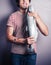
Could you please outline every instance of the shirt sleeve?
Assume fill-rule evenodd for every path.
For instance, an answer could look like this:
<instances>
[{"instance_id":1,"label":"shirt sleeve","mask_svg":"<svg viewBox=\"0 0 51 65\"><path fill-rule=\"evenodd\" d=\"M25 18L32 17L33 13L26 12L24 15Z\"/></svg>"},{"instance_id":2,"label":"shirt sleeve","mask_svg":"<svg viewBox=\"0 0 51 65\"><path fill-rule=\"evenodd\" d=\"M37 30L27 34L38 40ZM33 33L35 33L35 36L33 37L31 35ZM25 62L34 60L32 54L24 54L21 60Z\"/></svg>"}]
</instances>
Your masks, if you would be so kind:
<instances>
[{"instance_id":1,"label":"shirt sleeve","mask_svg":"<svg viewBox=\"0 0 51 65\"><path fill-rule=\"evenodd\" d=\"M14 19L14 15L11 14L10 17L9 17L6 25L9 27L13 27L14 30L15 23Z\"/></svg>"}]
</instances>

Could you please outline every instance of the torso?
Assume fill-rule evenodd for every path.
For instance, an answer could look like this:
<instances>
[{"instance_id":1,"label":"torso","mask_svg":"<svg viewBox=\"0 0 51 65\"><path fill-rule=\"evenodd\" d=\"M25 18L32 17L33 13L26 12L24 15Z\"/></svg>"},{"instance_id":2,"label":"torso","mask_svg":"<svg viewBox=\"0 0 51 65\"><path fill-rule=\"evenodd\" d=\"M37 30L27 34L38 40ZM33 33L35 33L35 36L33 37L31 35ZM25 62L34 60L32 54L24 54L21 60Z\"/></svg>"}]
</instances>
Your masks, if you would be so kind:
<instances>
[{"instance_id":1,"label":"torso","mask_svg":"<svg viewBox=\"0 0 51 65\"><path fill-rule=\"evenodd\" d=\"M14 21L14 36L15 36L19 38L23 37L22 27L23 21L23 16L25 15L21 14L18 10L17 12L13 13ZM26 50L26 45L18 44L20 45L12 43L11 50L12 53L20 54L24 54ZM36 44L35 42L32 46L34 47L35 53L36 51Z\"/></svg>"}]
</instances>

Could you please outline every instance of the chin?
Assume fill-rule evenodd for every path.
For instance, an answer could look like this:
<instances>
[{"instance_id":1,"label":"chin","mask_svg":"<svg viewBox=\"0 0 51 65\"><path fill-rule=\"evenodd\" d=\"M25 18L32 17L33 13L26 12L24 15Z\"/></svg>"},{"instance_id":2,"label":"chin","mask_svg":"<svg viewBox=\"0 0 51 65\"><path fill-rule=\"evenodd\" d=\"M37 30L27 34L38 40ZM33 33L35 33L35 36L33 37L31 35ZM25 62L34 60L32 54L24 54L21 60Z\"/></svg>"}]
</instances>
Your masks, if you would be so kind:
<instances>
[{"instance_id":1,"label":"chin","mask_svg":"<svg viewBox=\"0 0 51 65\"><path fill-rule=\"evenodd\" d=\"M29 7L24 7L22 8L27 9Z\"/></svg>"},{"instance_id":2,"label":"chin","mask_svg":"<svg viewBox=\"0 0 51 65\"><path fill-rule=\"evenodd\" d=\"M26 10L28 8L23 8L21 9Z\"/></svg>"}]
</instances>

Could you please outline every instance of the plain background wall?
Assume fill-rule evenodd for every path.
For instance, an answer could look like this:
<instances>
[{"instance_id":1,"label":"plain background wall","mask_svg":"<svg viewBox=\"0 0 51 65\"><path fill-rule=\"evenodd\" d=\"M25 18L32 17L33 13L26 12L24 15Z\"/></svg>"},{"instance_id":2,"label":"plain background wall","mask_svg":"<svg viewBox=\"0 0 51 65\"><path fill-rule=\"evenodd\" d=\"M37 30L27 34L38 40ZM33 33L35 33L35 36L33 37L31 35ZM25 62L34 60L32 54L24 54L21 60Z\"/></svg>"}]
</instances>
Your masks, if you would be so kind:
<instances>
[{"instance_id":1,"label":"plain background wall","mask_svg":"<svg viewBox=\"0 0 51 65\"><path fill-rule=\"evenodd\" d=\"M51 65L50 62L51 64L51 29L50 31L51 27L51 0L32 0L32 4L34 8L35 11L39 14L43 21L48 27L49 31L49 35L47 36L46 37L41 34L39 30L38 29L39 35L37 43L37 64L35 65ZM5 64L9 65L10 60L9 62L10 59L9 57L10 57L8 50L9 46L10 48L10 44L8 44L6 37L6 24L9 16L12 12L16 11L17 7L16 8L15 0L0 0L0 65Z\"/></svg>"}]
</instances>

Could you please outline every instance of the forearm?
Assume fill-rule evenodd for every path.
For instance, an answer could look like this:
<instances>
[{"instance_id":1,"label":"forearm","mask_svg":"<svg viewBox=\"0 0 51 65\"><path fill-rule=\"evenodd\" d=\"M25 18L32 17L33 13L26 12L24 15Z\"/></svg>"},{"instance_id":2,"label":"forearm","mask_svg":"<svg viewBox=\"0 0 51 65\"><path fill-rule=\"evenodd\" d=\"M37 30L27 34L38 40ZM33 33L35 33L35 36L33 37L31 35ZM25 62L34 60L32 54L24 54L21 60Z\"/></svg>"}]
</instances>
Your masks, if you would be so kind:
<instances>
[{"instance_id":1,"label":"forearm","mask_svg":"<svg viewBox=\"0 0 51 65\"><path fill-rule=\"evenodd\" d=\"M10 40L12 42L17 43L15 44L19 43L24 44L26 40L25 38L18 38L14 36L10 35L11 36L7 36L8 40Z\"/></svg>"},{"instance_id":2,"label":"forearm","mask_svg":"<svg viewBox=\"0 0 51 65\"><path fill-rule=\"evenodd\" d=\"M43 34L47 36L48 34L48 29L46 25L44 24L39 15L36 15L35 19L38 26L40 30Z\"/></svg>"}]
</instances>

